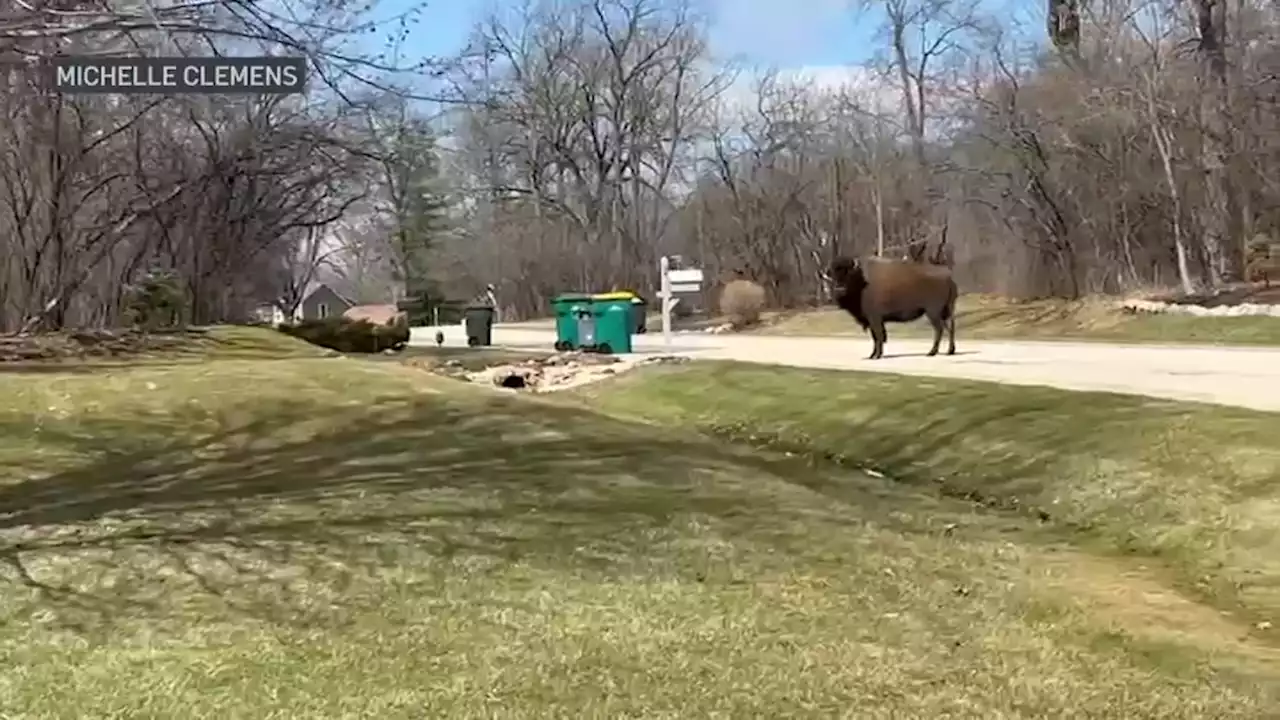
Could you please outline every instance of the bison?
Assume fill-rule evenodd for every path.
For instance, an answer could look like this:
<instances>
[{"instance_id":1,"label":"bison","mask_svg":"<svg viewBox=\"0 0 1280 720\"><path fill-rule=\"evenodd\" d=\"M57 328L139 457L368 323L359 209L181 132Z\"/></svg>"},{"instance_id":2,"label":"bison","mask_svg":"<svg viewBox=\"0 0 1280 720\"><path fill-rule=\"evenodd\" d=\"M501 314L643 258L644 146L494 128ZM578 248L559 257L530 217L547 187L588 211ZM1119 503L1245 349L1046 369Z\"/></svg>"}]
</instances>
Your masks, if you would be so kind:
<instances>
[{"instance_id":1,"label":"bison","mask_svg":"<svg viewBox=\"0 0 1280 720\"><path fill-rule=\"evenodd\" d=\"M873 349L869 359L881 359L887 337L885 327L886 322L910 322L926 315L934 330L934 341L928 356L936 356L945 326L949 336L948 355L955 355L955 305L958 293L951 271L947 266L904 260L838 258L833 263L829 272L834 286L837 305L849 313L864 330L869 330L873 340Z\"/></svg>"}]
</instances>

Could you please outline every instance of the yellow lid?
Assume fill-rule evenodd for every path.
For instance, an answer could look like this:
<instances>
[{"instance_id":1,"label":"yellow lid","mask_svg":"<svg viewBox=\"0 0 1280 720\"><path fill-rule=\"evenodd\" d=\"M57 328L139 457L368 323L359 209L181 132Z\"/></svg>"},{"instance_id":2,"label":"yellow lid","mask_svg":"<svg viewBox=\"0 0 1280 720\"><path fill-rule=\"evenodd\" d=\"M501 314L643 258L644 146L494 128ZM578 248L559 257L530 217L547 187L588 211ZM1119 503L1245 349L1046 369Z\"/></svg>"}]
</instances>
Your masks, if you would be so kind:
<instances>
[{"instance_id":1,"label":"yellow lid","mask_svg":"<svg viewBox=\"0 0 1280 720\"><path fill-rule=\"evenodd\" d=\"M595 294L591 296L593 300L599 300L603 301L612 300L627 300L634 299L637 297L635 293L627 291L621 291L617 292Z\"/></svg>"}]
</instances>

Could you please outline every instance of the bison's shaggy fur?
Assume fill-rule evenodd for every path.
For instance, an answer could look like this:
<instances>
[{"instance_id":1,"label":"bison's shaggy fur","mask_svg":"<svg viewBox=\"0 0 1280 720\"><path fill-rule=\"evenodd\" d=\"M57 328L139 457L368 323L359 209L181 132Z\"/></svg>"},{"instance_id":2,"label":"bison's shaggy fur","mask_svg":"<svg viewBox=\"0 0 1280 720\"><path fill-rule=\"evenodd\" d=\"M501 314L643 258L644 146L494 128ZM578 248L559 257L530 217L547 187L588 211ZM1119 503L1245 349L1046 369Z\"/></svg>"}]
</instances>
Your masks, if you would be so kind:
<instances>
[{"instance_id":1,"label":"bison's shaggy fur","mask_svg":"<svg viewBox=\"0 0 1280 720\"><path fill-rule=\"evenodd\" d=\"M926 316L934 329L934 340L929 356L937 355L944 329L948 332L949 342L948 354L955 354L955 304L958 293L950 268L941 265L901 260L839 258L832 265L830 273L834 286L837 305L852 315L862 328L869 331L873 340L873 349L869 359L881 359L887 337L885 323L909 322Z\"/></svg>"}]
</instances>

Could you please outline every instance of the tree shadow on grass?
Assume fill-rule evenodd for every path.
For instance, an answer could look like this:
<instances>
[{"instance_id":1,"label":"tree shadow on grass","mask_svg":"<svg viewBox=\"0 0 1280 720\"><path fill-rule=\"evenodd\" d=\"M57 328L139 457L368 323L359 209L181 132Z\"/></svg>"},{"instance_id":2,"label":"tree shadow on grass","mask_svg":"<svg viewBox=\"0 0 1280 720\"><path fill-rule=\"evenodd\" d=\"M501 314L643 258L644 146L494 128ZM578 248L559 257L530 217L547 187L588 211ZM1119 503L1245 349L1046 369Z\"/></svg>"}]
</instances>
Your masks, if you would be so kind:
<instances>
[{"instance_id":1,"label":"tree shadow on grass","mask_svg":"<svg viewBox=\"0 0 1280 720\"><path fill-rule=\"evenodd\" d=\"M1003 304L993 307L976 307L957 313L957 326L962 327L969 327L981 332L1005 330L1016 328L1027 328L1031 333L1046 326L1058 327L1066 321L1079 319L1079 304L1073 303L1031 303Z\"/></svg>"},{"instance_id":2,"label":"tree shadow on grass","mask_svg":"<svg viewBox=\"0 0 1280 720\"><path fill-rule=\"evenodd\" d=\"M884 474L889 482L919 485L934 483L945 494L967 499L992 507L1017 508L1018 502L1004 499L1004 486L1024 478L1039 478L1053 458L1042 453L1013 453L975 468L973 438L991 426L1021 419L1034 424L1053 416L1053 409L1030 402L1006 402L970 404L951 390L930 397L905 399L897 407L878 402L877 412L814 427L803 427L778 408L777 423L760 415L706 426L713 434L763 447L810 456L849 467L869 469Z\"/></svg>"},{"instance_id":3,"label":"tree shadow on grass","mask_svg":"<svg viewBox=\"0 0 1280 720\"><path fill-rule=\"evenodd\" d=\"M1258 492L1271 446L1264 413L1100 393L1074 393L1039 387L1003 387L986 383L807 371L781 372L727 365L677 370L644 386L644 393L625 392L602 398L608 408L646 402L655 416L670 413L699 424L716 436L882 473L886 483L933 489L943 496L972 501L994 510L1012 511L1041 526L1042 535L1104 551L1157 558L1178 576L1178 586L1219 606L1240 609L1245 588L1263 588L1270 579L1258 573L1273 545L1268 538L1225 525L1233 497ZM1246 483L1238 457L1258 458ZM697 405L686 404L681 398L697 396Z\"/></svg>"},{"instance_id":4,"label":"tree shadow on grass","mask_svg":"<svg viewBox=\"0 0 1280 720\"><path fill-rule=\"evenodd\" d=\"M217 331L201 328L189 328L180 330L154 331L145 339L136 339L134 346L118 347L91 343L82 345L79 352L71 355L0 362L0 374L89 374L146 367L182 366L211 360L286 361L332 357L334 353L289 337L268 328L223 328Z\"/></svg>"},{"instance_id":5,"label":"tree shadow on grass","mask_svg":"<svg viewBox=\"0 0 1280 720\"><path fill-rule=\"evenodd\" d=\"M156 369L160 368L189 367L209 362L209 356L193 349L156 356L142 355L125 359L90 358L66 360L0 362L0 376L9 375L89 375L106 373L114 371L133 371L142 368ZM218 357L222 360L244 360L259 363L275 362L280 363L295 363L301 360L333 359L337 356L310 355L284 356L265 350L261 352L243 351Z\"/></svg>"},{"instance_id":6,"label":"tree shadow on grass","mask_svg":"<svg viewBox=\"0 0 1280 720\"><path fill-rule=\"evenodd\" d=\"M972 500L993 508L1025 511L1041 519L1066 513L1051 502L1060 489L1050 479L1062 473L1085 473L1079 463L1086 460L1161 469L1160 454L1152 452L1171 429L1162 419L1170 414L1185 415L1186 409L1171 402L1122 397L1103 393L1070 393L1038 387L1005 388L986 383L864 374L856 378L857 395L841 394L841 371L811 371L813 385L775 377L776 372L726 365L714 374L715 393L704 395L694 421L720 437L881 472L892 482L933 486L945 495ZM691 391L676 369L670 378L649 389L656 394L678 398ZM1184 455L1166 459L1182 472L1192 459ZM707 384L706 372L698 371L687 380L694 385ZM668 401L659 398L656 413L671 410ZM617 400L626 403L630 396L624 392Z\"/></svg>"},{"instance_id":7,"label":"tree shadow on grass","mask_svg":"<svg viewBox=\"0 0 1280 720\"><path fill-rule=\"evenodd\" d=\"M690 515L712 516L732 530L755 537L785 518L759 494L762 484L801 482L842 502L840 522L881 519L884 502L942 513L963 511L923 495L910 501L874 479L807 468L803 462L613 419L554 404L476 395L464 400L439 396L377 403L363 409L324 407L301 401L203 435L159 441L159 427L139 428L135 420L102 419L59 436L52 427L42 439L95 460L53 476L0 487L0 573L28 592L26 604L11 613L20 622L24 613L51 612L65 626L85 632L129 619L154 623L180 615L194 597L230 612L278 623L331 625L343 623L362 607L378 607L387 591L382 574L413 575L416 569L478 557L499 565L535 563L574 572L627 573L652 555L645 549L671 538L673 520ZM146 447L120 451L118 439L140 431L154 440Z\"/></svg>"}]
</instances>

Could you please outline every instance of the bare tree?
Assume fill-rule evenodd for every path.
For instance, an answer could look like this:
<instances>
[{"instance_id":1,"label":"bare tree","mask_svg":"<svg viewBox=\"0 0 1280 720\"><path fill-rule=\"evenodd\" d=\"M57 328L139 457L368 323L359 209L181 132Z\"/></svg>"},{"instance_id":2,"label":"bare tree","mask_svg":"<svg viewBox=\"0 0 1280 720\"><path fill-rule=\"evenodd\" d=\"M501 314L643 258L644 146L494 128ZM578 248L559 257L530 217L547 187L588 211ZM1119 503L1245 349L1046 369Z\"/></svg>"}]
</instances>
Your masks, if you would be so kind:
<instances>
[{"instance_id":1,"label":"bare tree","mask_svg":"<svg viewBox=\"0 0 1280 720\"><path fill-rule=\"evenodd\" d=\"M863 6L882 9L885 20L881 29L887 41L887 70L896 81L902 102L903 122L917 173L913 183L920 190L910 203L910 234L915 241L926 238L929 209L942 195L935 165L929 153L929 139L935 112L940 104L945 77L943 71L963 54L966 42L979 26L975 3L969 0L864 0Z\"/></svg>"},{"instance_id":2,"label":"bare tree","mask_svg":"<svg viewBox=\"0 0 1280 720\"><path fill-rule=\"evenodd\" d=\"M837 253L911 254L924 239L946 233L949 261L967 288L1030 296L1125 292L1134 287L1210 288L1232 279L1241 236L1280 234L1280 114L1280 16L1261 3L1178 5L1159 0L1055 0L1049 20L1053 49L1031 42L1005 19L983 16L966 0L884 0L884 57L850 73L859 82L836 90L774 72L756 76L745 99L723 92L734 72L714 65L702 45L702 27L684 5L660 0L576 1L528 8L485 23L451 79L462 106L447 118L452 133L444 169L460 196L450 211L457 229L432 255L452 294L468 296L493 283L507 313L533 314L556 292L625 286L650 291L657 255L677 253L721 279L747 274L767 288L771 304L796 305L824 299L823 269ZM1202 8L1209 9L1211 34L1196 23Z\"/></svg>"},{"instance_id":3,"label":"bare tree","mask_svg":"<svg viewBox=\"0 0 1280 720\"><path fill-rule=\"evenodd\" d=\"M1195 5L1198 36L1197 51L1200 58L1200 82L1201 160L1205 175L1205 200L1200 212L1203 240L1213 284L1217 285L1226 279L1240 279L1243 272L1243 244L1232 239L1232 204L1234 200L1230 170L1232 147L1226 47L1227 37L1227 3L1223 0L1196 0Z\"/></svg>"},{"instance_id":4,"label":"bare tree","mask_svg":"<svg viewBox=\"0 0 1280 720\"><path fill-rule=\"evenodd\" d=\"M319 225L294 230L299 239L288 238L284 239L286 249L278 254L276 272L269 277L275 296L275 305L288 321L296 318L300 307L313 283L317 282L320 272L329 265L337 249L326 246L324 229Z\"/></svg>"},{"instance_id":5,"label":"bare tree","mask_svg":"<svg viewBox=\"0 0 1280 720\"><path fill-rule=\"evenodd\" d=\"M586 0L528 9L509 18L492 18L478 29L474 65L466 67L456 83L477 109L464 115L460 138L470 151L477 205L494 205L478 219L488 224L484 240L506 242L496 274L523 280L501 288L500 295L531 308L564 284L648 288L657 253L674 213L673 190L691 177L694 143L710 113L710 101L728 84L728 74L700 69L708 54L701 24L684 3L661 0ZM477 271L475 284L487 284Z\"/></svg>"},{"instance_id":6,"label":"bare tree","mask_svg":"<svg viewBox=\"0 0 1280 720\"><path fill-rule=\"evenodd\" d=\"M1180 180L1175 170L1175 164L1182 160L1178 153L1178 143L1172 128L1176 112L1164 98L1163 85L1168 64L1167 56L1172 50L1167 28L1157 6L1148 6L1145 16L1153 31L1149 35L1141 22L1133 22L1134 35L1143 40L1151 53L1140 81L1138 93L1145 108L1147 121L1158 155L1171 202L1170 228L1175 250L1179 284L1184 293L1191 294L1198 290L1192 274L1189 249L1184 233L1182 217L1184 213Z\"/></svg>"},{"instance_id":7,"label":"bare tree","mask_svg":"<svg viewBox=\"0 0 1280 720\"><path fill-rule=\"evenodd\" d=\"M285 259L297 259L300 239L342 217L363 192L358 175L368 156L365 137L352 133L343 113L352 104L340 97L341 80L304 101L291 97L139 97L64 96L50 93L33 74L11 71L2 104L9 122L0 138L0 230L15 240L0 250L0 286L5 291L0 326L7 329L115 323L121 319L125 288L136 278L158 268L179 277L188 296L186 321L206 322L243 317L252 305L275 299L272 277ZM267 42L244 29L264 21L236 17L239 4L180 3L163 10L160 20L176 18L174 28L138 18L145 5L64 4L9 12L0 23L0 46L11 55L71 48L78 52L173 49L204 55L247 41ZM306 36L311 49L321 53L343 29L352 30L351 14ZM313 18L329 12L315 5ZM338 64L316 66L322 74ZM288 38L274 46L302 43Z\"/></svg>"}]
</instances>

